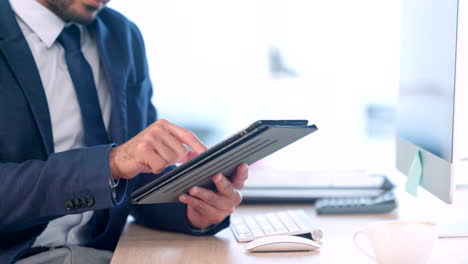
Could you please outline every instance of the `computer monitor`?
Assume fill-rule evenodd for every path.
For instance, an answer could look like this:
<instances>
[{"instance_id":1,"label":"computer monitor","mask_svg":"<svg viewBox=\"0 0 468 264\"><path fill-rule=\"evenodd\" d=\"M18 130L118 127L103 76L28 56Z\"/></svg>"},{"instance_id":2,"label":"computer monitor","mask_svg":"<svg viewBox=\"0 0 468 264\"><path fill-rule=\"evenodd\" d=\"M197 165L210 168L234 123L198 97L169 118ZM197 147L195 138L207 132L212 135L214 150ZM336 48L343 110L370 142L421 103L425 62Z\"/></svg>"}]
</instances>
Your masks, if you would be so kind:
<instances>
[{"instance_id":1,"label":"computer monitor","mask_svg":"<svg viewBox=\"0 0 468 264\"><path fill-rule=\"evenodd\" d=\"M420 185L446 203L451 203L453 195L456 177L467 173L468 151L468 0L412 0L410 1L401 1L401 50L399 99L397 107L397 122L396 159L397 167L402 173L407 174L418 150L420 151L423 168Z\"/></svg>"}]
</instances>

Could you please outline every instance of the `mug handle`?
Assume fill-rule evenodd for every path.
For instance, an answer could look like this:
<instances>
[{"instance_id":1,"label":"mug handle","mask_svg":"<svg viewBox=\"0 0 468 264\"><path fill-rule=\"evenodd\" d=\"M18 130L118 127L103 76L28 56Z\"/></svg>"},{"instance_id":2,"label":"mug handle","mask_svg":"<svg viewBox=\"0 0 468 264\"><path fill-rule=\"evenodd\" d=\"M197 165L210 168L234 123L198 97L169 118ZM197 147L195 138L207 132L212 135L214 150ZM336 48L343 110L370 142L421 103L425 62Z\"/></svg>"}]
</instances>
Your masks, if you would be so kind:
<instances>
[{"instance_id":1,"label":"mug handle","mask_svg":"<svg viewBox=\"0 0 468 264\"><path fill-rule=\"evenodd\" d=\"M353 236L353 242L356 247L364 254L368 257L375 261L376 261L376 259L375 255L371 254L361 247L358 242L357 239L360 235L365 235L366 239L367 237L367 231L362 229L357 231L356 231Z\"/></svg>"}]
</instances>

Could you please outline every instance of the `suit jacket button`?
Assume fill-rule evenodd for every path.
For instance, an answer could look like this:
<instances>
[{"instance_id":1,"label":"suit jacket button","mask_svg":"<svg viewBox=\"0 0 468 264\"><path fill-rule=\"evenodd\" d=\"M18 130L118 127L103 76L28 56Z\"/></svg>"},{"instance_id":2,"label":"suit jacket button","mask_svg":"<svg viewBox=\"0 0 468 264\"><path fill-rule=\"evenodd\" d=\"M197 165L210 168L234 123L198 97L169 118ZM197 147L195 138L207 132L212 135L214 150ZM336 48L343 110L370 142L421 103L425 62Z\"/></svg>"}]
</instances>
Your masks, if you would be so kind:
<instances>
[{"instance_id":1,"label":"suit jacket button","mask_svg":"<svg viewBox=\"0 0 468 264\"><path fill-rule=\"evenodd\" d=\"M81 208L85 208L88 207L87 204L86 200L87 199L83 198L78 199L80 200L80 206Z\"/></svg>"},{"instance_id":2,"label":"suit jacket button","mask_svg":"<svg viewBox=\"0 0 468 264\"><path fill-rule=\"evenodd\" d=\"M86 196L85 199L86 203L88 207L92 207L95 203L95 201L93 197L91 196Z\"/></svg>"},{"instance_id":3,"label":"suit jacket button","mask_svg":"<svg viewBox=\"0 0 468 264\"><path fill-rule=\"evenodd\" d=\"M80 204L80 200L77 198L76 197L73 201L74 208L77 209L81 207Z\"/></svg>"},{"instance_id":4,"label":"suit jacket button","mask_svg":"<svg viewBox=\"0 0 468 264\"><path fill-rule=\"evenodd\" d=\"M71 200L67 200L65 203L65 207L67 210L71 210L74 209L74 206L72 201Z\"/></svg>"}]
</instances>

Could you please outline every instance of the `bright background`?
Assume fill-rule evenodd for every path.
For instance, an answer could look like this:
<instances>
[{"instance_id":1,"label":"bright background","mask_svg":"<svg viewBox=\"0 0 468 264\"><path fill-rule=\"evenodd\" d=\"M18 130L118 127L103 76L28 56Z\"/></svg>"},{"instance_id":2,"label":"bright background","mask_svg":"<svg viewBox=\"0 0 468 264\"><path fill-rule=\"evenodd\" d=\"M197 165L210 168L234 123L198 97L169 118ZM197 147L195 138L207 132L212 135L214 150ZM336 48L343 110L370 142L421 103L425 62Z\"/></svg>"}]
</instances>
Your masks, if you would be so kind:
<instances>
[{"instance_id":1,"label":"bright background","mask_svg":"<svg viewBox=\"0 0 468 264\"><path fill-rule=\"evenodd\" d=\"M144 36L155 94L153 100L159 112L159 116L194 131L209 147L258 119L308 119L320 128L317 132L264 159L258 166L278 168L296 168L302 170L339 169L361 169L378 172L394 167L394 128L399 72L399 1L365 0L294 0L200 0L196 1L182 0L167 1L141 0L136 1L112 0L109 5L124 14L138 25Z\"/></svg>"}]
</instances>

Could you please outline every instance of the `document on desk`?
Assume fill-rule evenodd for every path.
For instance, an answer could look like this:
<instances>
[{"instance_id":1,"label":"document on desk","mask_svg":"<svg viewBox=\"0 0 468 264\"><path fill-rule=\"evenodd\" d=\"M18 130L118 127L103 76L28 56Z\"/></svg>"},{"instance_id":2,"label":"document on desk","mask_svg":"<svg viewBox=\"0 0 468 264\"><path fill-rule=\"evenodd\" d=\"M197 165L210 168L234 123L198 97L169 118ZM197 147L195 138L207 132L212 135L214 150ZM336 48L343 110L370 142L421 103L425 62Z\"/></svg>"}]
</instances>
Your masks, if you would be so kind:
<instances>
[{"instance_id":1,"label":"document on desk","mask_svg":"<svg viewBox=\"0 0 468 264\"><path fill-rule=\"evenodd\" d=\"M237 166L242 163L251 164L302 138L316 131L317 127L314 125L308 125L308 120L259 120L251 125L216 145L194 158L137 190L131 194L131 203L138 204L167 203L178 202L178 196L183 193L187 192L192 186L200 186L214 190L216 186L211 182L211 177L220 172L224 174L228 178L232 176Z\"/></svg>"}]
</instances>

